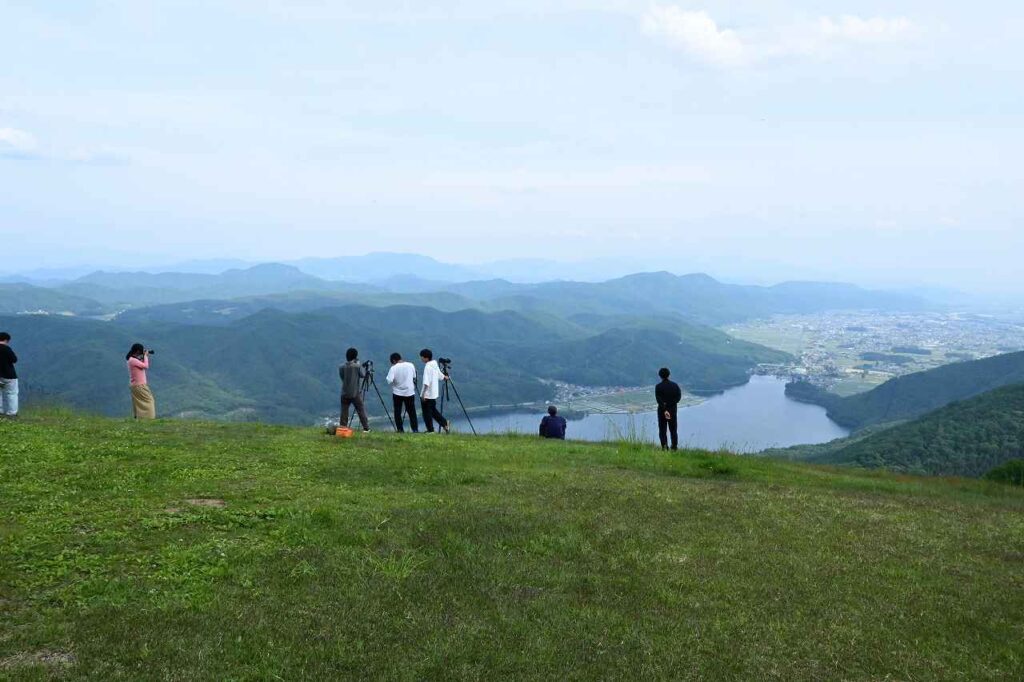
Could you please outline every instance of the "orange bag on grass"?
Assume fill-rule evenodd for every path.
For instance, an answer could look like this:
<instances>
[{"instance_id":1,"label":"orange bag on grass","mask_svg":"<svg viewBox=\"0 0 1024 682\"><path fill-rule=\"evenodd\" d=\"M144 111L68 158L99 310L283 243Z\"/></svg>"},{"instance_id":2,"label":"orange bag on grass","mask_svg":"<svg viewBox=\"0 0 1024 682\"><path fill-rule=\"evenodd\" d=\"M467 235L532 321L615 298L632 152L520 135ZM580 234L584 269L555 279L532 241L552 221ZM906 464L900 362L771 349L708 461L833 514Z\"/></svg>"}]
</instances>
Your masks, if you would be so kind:
<instances>
[{"instance_id":1,"label":"orange bag on grass","mask_svg":"<svg viewBox=\"0 0 1024 682\"><path fill-rule=\"evenodd\" d=\"M335 435L340 438L351 438L354 434L354 430L350 428L346 427L339 427L336 431Z\"/></svg>"}]
</instances>

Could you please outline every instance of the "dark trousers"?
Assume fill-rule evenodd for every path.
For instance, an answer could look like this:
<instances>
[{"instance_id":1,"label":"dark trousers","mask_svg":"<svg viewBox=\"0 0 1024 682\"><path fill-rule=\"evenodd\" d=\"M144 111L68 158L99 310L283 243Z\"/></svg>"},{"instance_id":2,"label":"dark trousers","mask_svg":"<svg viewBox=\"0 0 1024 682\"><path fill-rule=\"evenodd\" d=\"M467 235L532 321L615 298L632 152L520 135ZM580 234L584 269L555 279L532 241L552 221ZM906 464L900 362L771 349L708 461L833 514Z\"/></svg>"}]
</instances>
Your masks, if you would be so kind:
<instances>
[{"instance_id":1,"label":"dark trousers","mask_svg":"<svg viewBox=\"0 0 1024 682\"><path fill-rule=\"evenodd\" d=\"M347 428L349 424L349 412L350 406L354 406L362 426L363 430L369 430L369 426L368 419L363 400L361 396L358 395L354 397L341 396L341 406L340 425Z\"/></svg>"},{"instance_id":2,"label":"dark trousers","mask_svg":"<svg viewBox=\"0 0 1024 682\"><path fill-rule=\"evenodd\" d=\"M409 421L412 432L418 432L418 422L415 401L415 396L401 396L393 395L393 406L396 428L398 432L404 432L404 427L402 413L403 407L409 418Z\"/></svg>"},{"instance_id":3,"label":"dark trousers","mask_svg":"<svg viewBox=\"0 0 1024 682\"><path fill-rule=\"evenodd\" d=\"M678 429L677 406L673 405L665 409L660 407L658 413L659 436L662 448L667 450L668 446L668 436L670 433L671 439L671 446L673 450L678 449ZM665 414L666 410L669 414L671 419L666 419Z\"/></svg>"},{"instance_id":4,"label":"dark trousers","mask_svg":"<svg viewBox=\"0 0 1024 682\"><path fill-rule=\"evenodd\" d=\"M426 428L426 431L430 433L434 432L433 422L436 420L441 428L448 428L448 423L437 407L437 399L424 399L421 402L422 413Z\"/></svg>"}]
</instances>

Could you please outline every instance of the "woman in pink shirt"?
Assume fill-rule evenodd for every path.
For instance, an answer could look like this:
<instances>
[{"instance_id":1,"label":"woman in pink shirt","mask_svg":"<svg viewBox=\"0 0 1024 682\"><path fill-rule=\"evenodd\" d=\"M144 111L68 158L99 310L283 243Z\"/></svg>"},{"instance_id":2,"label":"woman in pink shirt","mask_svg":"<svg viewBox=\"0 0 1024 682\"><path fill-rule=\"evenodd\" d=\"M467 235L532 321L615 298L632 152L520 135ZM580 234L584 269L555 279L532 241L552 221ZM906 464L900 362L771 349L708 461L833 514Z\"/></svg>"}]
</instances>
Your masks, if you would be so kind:
<instances>
[{"instance_id":1,"label":"woman in pink shirt","mask_svg":"<svg viewBox=\"0 0 1024 682\"><path fill-rule=\"evenodd\" d=\"M133 413L134 418L151 420L156 418L155 401L147 382L147 371L150 365L150 356L153 351L147 351L141 343L134 343L126 357L130 378L130 385Z\"/></svg>"}]
</instances>

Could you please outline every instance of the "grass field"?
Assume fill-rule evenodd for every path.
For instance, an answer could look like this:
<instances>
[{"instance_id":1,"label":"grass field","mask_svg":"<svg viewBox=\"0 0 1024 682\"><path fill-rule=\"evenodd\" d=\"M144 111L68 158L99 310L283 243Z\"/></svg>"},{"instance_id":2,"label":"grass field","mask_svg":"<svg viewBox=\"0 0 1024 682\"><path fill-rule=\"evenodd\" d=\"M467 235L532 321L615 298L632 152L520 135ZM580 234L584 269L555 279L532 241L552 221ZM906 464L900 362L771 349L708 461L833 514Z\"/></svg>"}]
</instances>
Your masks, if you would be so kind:
<instances>
[{"instance_id":1,"label":"grass field","mask_svg":"<svg viewBox=\"0 0 1024 682\"><path fill-rule=\"evenodd\" d=\"M546 443L527 437L372 436L342 441L308 429L171 422L141 424L52 413L0 425L0 678L133 680L416 679L1020 680L1024 675L1024 496L1019 489L974 481L923 479L696 452L671 454L628 444Z\"/></svg>"}]
</instances>

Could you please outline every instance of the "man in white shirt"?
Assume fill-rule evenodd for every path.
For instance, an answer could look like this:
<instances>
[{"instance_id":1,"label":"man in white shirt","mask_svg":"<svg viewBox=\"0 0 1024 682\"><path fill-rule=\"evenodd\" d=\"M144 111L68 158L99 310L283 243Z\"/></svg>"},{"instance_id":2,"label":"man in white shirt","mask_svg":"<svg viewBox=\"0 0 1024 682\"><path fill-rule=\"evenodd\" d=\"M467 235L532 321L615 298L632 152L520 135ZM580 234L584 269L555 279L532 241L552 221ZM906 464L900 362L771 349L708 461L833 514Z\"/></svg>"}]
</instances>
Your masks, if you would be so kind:
<instances>
[{"instance_id":1,"label":"man in white shirt","mask_svg":"<svg viewBox=\"0 0 1024 682\"><path fill-rule=\"evenodd\" d=\"M393 405L396 428L399 433L404 432L402 413L403 407L408 415L411 428L413 433L418 433L418 422L415 404L415 393L416 371L412 362L404 361L398 352L390 354L391 367L387 375L386 380L391 387L393 398Z\"/></svg>"},{"instance_id":2,"label":"man in white shirt","mask_svg":"<svg viewBox=\"0 0 1024 682\"><path fill-rule=\"evenodd\" d=\"M446 380L433 357L432 350L424 348L420 353L420 358L424 362L423 381L421 392L421 406L426 429L429 434L434 432L433 422L436 420L445 433L450 433L450 428L448 422L437 408L437 401L440 394L441 382Z\"/></svg>"}]
</instances>

